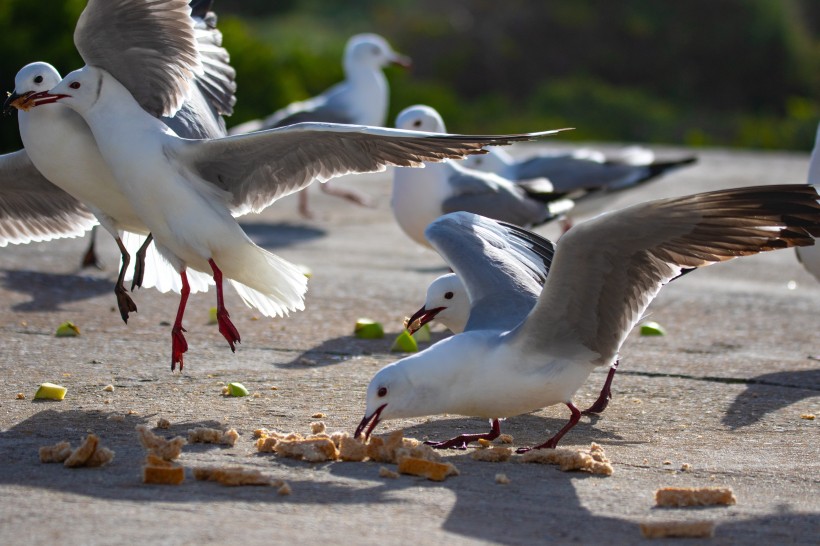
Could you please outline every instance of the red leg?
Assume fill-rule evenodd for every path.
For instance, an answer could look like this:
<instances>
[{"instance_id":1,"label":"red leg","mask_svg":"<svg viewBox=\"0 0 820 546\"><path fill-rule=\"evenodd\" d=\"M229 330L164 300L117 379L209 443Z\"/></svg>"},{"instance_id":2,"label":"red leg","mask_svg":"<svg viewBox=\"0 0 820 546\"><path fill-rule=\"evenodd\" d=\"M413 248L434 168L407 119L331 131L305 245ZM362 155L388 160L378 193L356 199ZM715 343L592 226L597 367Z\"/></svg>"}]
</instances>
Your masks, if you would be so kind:
<instances>
[{"instance_id":1,"label":"red leg","mask_svg":"<svg viewBox=\"0 0 820 546\"><path fill-rule=\"evenodd\" d=\"M224 305L223 291L223 287L222 283L223 279L222 273L213 260L209 258L209 263L213 271L213 277L216 285L217 299L217 319L219 331L228 342L233 352L235 352L235 344L241 341L238 331L232 323L229 317L229 314Z\"/></svg>"},{"instance_id":2,"label":"red leg","mask_svg":"<svg viewBox=\"0 0 820 546\"><path fill-rule=\"evenodd\" d=\"M117 281L115 285L115 293L119 310L123 321L127 324L130 312L137 312L137 307L129 295L123 283L125 274L130 262L130 257L120 237L116 237L116 242L121 252L122 262Z\"/></svg>"},{"instance_id":3,"label":"red leg","mask_svg":"<svg viewBox=\"0 0 820 546\"><path fill-rule=\"evenodd\" d=\"M565 403L570 410L572 412L568 423L555 435L544 443L530 448L520 448L515 452L520 453L524 453L533 449L544 449L542 448L554 449L559 441L563 436L567 432L575 426L580 421L581 411L570 402Z\"/></svg>"},{"instance_id":4,"label":"red leg","mask_svg":"<svg viewBox=\"0 0 820 546\"><path fill-rule=\"evenodd\" d=\"M598 414L603 412L606 408L612 396L610 387L619 363L617 359L610 368L604 385L595 403L587 409L581 412L583 415Z\"/></svg>"},{"instance_id":5,"label":"red leg","mask_svg":"<svg viewBox=\"0 0 820 546\"><path fill-rule=\"evenodd\" d=\"M187 342L183 334L186 330L182 327L182 320L190 289L185 270L183 269L180 273L182 281L182 288L180 296L180 301L177 314L176 319L172 328L172 371L174 371L176 363L179 363L181 373L184 365L183 360L183 353L187 352L188 348Z\"/></svg>"},{"instance_id":6,"label":"red leg","mask_svg":"<svg viewBox=\"0 0 820 546\"><path fill-rule=\"evenodd\" d=\"M500 435L500 424L498 419L493 419L491 431L484 434L464 434L446 441L438 442L425 442L425 444L437 449L457 449L464 450L470 442L477 441L481 439L492 441Z\"/></svg>"}]
</instances>

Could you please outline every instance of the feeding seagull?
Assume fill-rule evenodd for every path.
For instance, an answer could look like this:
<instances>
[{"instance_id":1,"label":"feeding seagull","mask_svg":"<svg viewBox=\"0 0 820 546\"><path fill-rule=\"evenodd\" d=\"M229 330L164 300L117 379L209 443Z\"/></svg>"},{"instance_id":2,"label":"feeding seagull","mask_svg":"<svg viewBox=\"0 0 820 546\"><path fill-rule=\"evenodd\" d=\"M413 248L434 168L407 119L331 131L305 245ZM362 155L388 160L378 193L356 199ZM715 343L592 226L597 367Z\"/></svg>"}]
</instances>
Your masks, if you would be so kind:
<instances>
[{"instance_id":1,"label":"feeding seagull","mask_svg":"<svg viewBox=\"0 0 820 546\"><path fill-rule=\"evenodd\" d=\"M479 439L494 440L500 433L499 420L563 402L572 413L569 422L551 438L533 448L553 448L579 420L581 413L572 402L573 395L596 366L611 366L632 327L639 321L651 301L665 284L687 271L737 257L782 248L813 245L820 232L820 206L816 189L806 184L739 188L652 201L604 214L573 227L560 239L545 286L531 312L514 328L477 327L445 339L423 351L382 368L372 379L367 389L365 415L354 434L369 436L381 420L448 413L489 418L493 428L486 434L466 434L433 445L442 448L459 448ZM455 213L442 217L427 228L427 237L463 281L474 307L493 295L487 277L500 275L494 263L500 250L475 234L482 221L469 213ZM476 264L475 252L485 255L486 265Z\"/></svg>"},{"instance_id":2,"label":"feeding seagull","mask_svg":"<svg viewBox=\"0 0 820 546\"><path fill-rule=\"evenodd\" d=\"M338 83L317 96L303 101L295 102L277 111L266 118L246 122L231 128L230 135L280 127L301 122L323 122L375 126L385 126L389 100L389 85L383 73L385 67L392 64L408 68L412 65L410 58L394 51L386 39L379 35L371 33L355 34L348 40L343 57L344 81ZM365 206L370 205L367 196L350 189L342 189L325 182L320 188L325 192ZM306 189L299 194L299 212L306 217L312 216L308 206L308 193Z\"/></svg>"},{"instance_id":3,"label":"feeding seagull","mask_svg":"<svg viewBox=\"0 0 820 546\"><path fill-rule=\"evenodd\" d=\"M421 245L429 247L423 231L432 221L446 213L457 211L468 211L520 226L529 227L541 224L556 218L571 208L572 203L555 195L549 181L541 179L528 185L516 184L498 175L467 169L456 161L445 161L441 163L428 165L424 170L399 168L394 170L391 204L395 218L403 231L412 239ZM404 109L396 118L396 127L401 129L436 132L447 131L442 118L435 109L424 105L416 105Z\"/></svg>"},{"instance_id":4,"label":"feeding seagull","mask_svg":"<svg viewBox=\"0 0 820 546\"><path fill-rule=\"evenodd\" d=\"M798 259L809 272L820 282L820 244L815 246L795 249L797 254ZM808 184L811 185L820 193L820 126L819 124L814 148L810 158L808 174Z\"/></svg>"},{"instance_id":5,"label":"feeding seagull","mask_svg":"<svg viewBox=\"0 0 820 546\"><path fill-rule=\"evenodd\" d=\"M19 127L24 149L14 153L20 157L14 170L0 158L0 206L4 212L0 218L0 231L11 221L18 225L42 226L44 222L26 209L9 207L9 199L22 199L23 191L27 202L37 203L41 216L51 215L58 218L65 214L66 198L54 199L54 193L63 190L84 204L116 241L122 255L122 262L115 289L121 317L126 323L130 312L138 310L124 285L132 252L138 247L132 291L135 286L155 287L164 291L181 288L175 271L151 249L149 231L115 182L113 173L101 155L90 129L76 112L58 103L43 104L33 109L32 97L49 90L61 81L60 73L48 63L37 62L24 66L15 77L15 91L7 100L7 107L19 108ZM221 36L209 0L197 0L191 4L196 42L181 45L195 48L187 54L200 55L205 69L196 79L188 99L173 117L163 117L162 121L183 137L208 138L226 135L222 115L230 115L235 99L234 72L227 53L221 46ZM143 29L131 15L138 14L131 2L120 0L112 2L90 1L77 26L75 42L83 57L120 72L139 101L158 117L162 113L154 101L152 59L141 50ZM160 5L155 5L153 15L160 26L158 32L174 32L172 26L162 22L163 12ZM197 276L193 283L193 291L207 290L209 279ZM161 54L178 45L169 40L158 40L155 44ZM122 24L114 28L115 21ZM148 263L146 280L146 254Z\"/></svg>"},{"instance_id":6,"label":"feeding seagull","mask_svg":"<svg viewBox=\"0 0 820 546\"><path fill-rule=\"evenodd\" d=\"M187 350L182 321L189 293L187 269L212 273L217 293L217 319L219 330L234 351L240 337L227 312L222 291L223 278L229 279L245 303L269 317L302 309L307 279L297 267L254 244L235 220L233 215L261 211L279 198L306 187L314 180L324 181L343 174L381 171L388 165L421 166L423 162L463 157L471 153L482 153L483 147L533 139L556 131L515 135L483 136L450 135L338 124L304 123L276 129L212 139L191 140L178 137L172 130L144 109L116 76L87 59L88 65L69 74L49 92L29 97L33 107L58 102L78 112L87 122L123 194L152 233L158 251L179 273L182 285L179 308L172 329L172 371ZM164 114L172 113L181 104L192 75L200 70L194 47L178 46L151 59L162 69L152 73L155 104ZM194 42L186 5L178 0L129 3L132 19L151 26L151 8L159 4L169 7L163 21L173 22L174 38ZM149 38L165 39L153 32L143 32L149 39L141 48L149 54L163 50ZM80 20L82 28L85 15L98 0L92 0Z\"/></svg>"}]
</instances>

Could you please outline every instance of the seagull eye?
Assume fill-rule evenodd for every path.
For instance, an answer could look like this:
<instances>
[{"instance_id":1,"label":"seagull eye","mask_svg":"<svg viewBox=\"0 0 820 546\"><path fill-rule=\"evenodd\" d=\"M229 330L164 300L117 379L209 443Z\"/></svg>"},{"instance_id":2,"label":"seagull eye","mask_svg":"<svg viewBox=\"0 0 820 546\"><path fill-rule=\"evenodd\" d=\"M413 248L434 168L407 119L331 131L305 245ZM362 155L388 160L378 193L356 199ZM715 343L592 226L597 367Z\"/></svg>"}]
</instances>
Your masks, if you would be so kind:
<instances>
[{"instance_id":1,"label":"seagull eye","mask_svg":"<svg viewBox=\"0 0 820 546\"><path fill-rule=\"evenodd\" d=\"M73 82L68 86L72 89L79 89L81 86L80 82L75 82L77 81Z\"/></svg>"},{"instance_id":2,"label":"seagull eye","mask_svg":"<svg viewBox=\"0 0 820 546\"><path fill-rule=\"evenodd\" d=\"M380 387L377 392L378 397L383 397L387 395L388 389L385 387Z\"/></svg>"},{"instance_id":3,"label":"seagull eye","mask_svg":"<svg viewBox=\"0 0 820 546\"><path fill-rule=\"evenodd\" d=\"M454 297L454 293L452 292L446 292L444 296L444 298L448 300L453 298Z\"/></svg>"},{"instance_id":4,"label":"seagull eye","mask_svg":"<svg viewBox=\"0 0 820 546\"><path fill-rule=\"evenodd\" d=\"M34 78L34 83L39 84L43 82L43 76L39 75Z\"/></svg>"},{"instance_id":5,"label":"seagull eye","mask_svg":"<svg viewBox=\"0 0 820 546\"><path fill-rule=\"evenodd\" d=\"M371 49L371 53L375 56L376 56L380 55L381 51L379 47L375 46L372 46Z\"/></svg>"},{"instance_id":6,"label":"seagull eye","mask_svg":"<svg viewBox=\"0 0 820 546\"><path fill-rule=\"evenodd\" d=\"M422 121L421 120L417 120L413 122L413 126L416 127L420 127L422 125Z\"/></svg>"}]
</instances>

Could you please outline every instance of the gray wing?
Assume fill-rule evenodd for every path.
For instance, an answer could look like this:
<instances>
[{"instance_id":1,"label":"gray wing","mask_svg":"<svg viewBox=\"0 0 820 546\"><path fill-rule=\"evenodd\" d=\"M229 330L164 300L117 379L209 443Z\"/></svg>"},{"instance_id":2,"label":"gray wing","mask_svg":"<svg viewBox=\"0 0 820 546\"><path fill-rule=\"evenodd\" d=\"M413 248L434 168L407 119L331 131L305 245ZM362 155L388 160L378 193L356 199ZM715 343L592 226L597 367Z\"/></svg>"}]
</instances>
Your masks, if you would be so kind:
<instances>
[{"instance_id":1,"label":"gray wing","mask_svg":"<svg viewBox=\"0 0 820 546\"><path fill-rule=\"evenodd\" d=\"M216 15L209 11L204 13L198 13L194 16L197 45L204 69L203 74L197 76L191 95L176 114L171 118L166 117L161 119L178 135L184 138L197 139L214 138L225 136L226 128L223 116L231 116L236 99L235 71L230 64L230 56L222 45L222 34L216 27Z\"/></svg>"},{"instance_id":2,"label":"gray wing","mask_svg":"<svg viewBox=\"0 0 820 546\"><path fill-rule=\"evenodd\" d=\"M482 153L483 147L533 139L556 131L515 135L479 136L452 135L350 125L303 123L282 128L237 135L206 141L178 141L174 149L168 151L202 178L230 194L229 201L235 214L260 211L279 198L304 188L314 180L322 182L345 174L383 171L388 165L403 166L421 166L424 161L440 161L446 158L461 158L469 154Z\"/></svg>"},{"instance_id":3,"label":"gray wing","mask_svg":"<svg viewBox=\"0 0 820 546\"><path fill-rule=\"evenodd\" d=\"M620 186L632 184L648 174L648 168L644 166L637 166L614 163L603 163L586 159L581 159L568 155L560 155L538 156L524 160L516 164L513 170L516 180L522 180L540 177L547 177L553 185L555 192L568 193L580 190L595 190L602 189L612 186Z\"/></svg>"},{"instance_id":4,"label":"gray wing","mask_svg":"<svg viewBox=\"0 0 820 546\"><path fill-rule=\"evenodd\" d=\"M471 305L471 313L464 331L482 329L512 329L522 322L535 304L547 277L555 248L552 242L537 235L517 227L467 212L454 212L441 217L430 224L425 231L426 238L448 263L465 286Z\"/></svg>"},{"instance_id":5,"label":"gray wing","mask_svg":"<svg viewBox=\"0 0 820 546\"><path fill-rule=\"evenodd\" d=\"M86 64L105 69L126 87L145 110L158 117L175 113L190 94L192 79L202 71L190 9L186 0L89 0L77 23L73 41Z\"/></svg>"},{"instance_id":6,"label":"gray wing","mask_svg":"<svg viewBox=\"0 0 820 546\"><path fill-rule=\"evenodd\" d=\"M323 93L313 98L291 104L279 110L263 120L261 129L271 129L306 122L333 123L353 124L355 121L341 99L345 84L343 82L332 87Z\"/></svg>"},{"instance_id":7,"label":"gray wing","mask_svg":"<svg viewBox=\"0 0 820 546\"><path fill-rule=\"evenodd\" d=\"M811 245L820 233L820 206L817 192L809 185L752 187L703 193L685 197L652 201L602 215L573 227L560 239L549 277L536 306L515 334L515 339L536 351L557 351L563 345L572 347L580 344L600 356L598 363L607 364L613 360L626 337L663 285L686 271L737 257L786 247Z\"/></svg>"},{"instance_id":8,"label":"gray wing","mask_svg":"<svg viewBox=\"0 0 820 546\"><path fill-rule=\"evenodd\" d=\"M548 208L542 203L530 198L524 190L494 174L464 169L450 164L452 168L448 174L447 181L453 193L442 204L442 213L466 211L522 226L530 226L540 224L552 218Z\"/></svg>"},{"instance_id":9,"label":"gray wing","mask_svg":"<svg viewBox=\"0 0 820 546\"><path fill-rule=\"evenodd\" d=\"M32 241L44 241L57 238L80 236L97 223L95 217L78 201L67 193L50 182L34 167L24 149L0 156L0 245L28 243Z\"/></svg>"}]
</instances>

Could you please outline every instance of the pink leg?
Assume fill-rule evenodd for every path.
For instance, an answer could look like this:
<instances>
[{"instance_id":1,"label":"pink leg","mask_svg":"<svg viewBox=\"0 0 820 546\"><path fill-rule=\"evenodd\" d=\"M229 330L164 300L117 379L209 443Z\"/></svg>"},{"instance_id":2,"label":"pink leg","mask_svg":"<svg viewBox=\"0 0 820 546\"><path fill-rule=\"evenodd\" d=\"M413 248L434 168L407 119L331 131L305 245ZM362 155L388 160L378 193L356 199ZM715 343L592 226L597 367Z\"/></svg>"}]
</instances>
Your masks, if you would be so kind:
<instances>
[{"instance_id":1,"label":"pink leg","mask_svg":"<svg viewBox=\"0 0 820 546\"><path fill-rule=\"evenodd\" d=\"M500 435L500 424L498 419L493 419L491 431L484 434L464 434L446 441L438 442L425 442L425 444L437 449L457 449L464 450L470 442L477 441L481 439L492 441Z\"/></svg>"},{"instance_id":2,"label":"pink leg","mask_svg":"<svg viewBox=\"0 0 820 546\"><path fill-rule=\"evenodd\" d=\"M238 331L232 323L229 317L229 314L224 305L223 290L223 278L222 273L213 260L209 259L209 263L213 271L213 277L216 285L217 297L217 319L219 331L228 342L233 352L235 352L235 344L241 341Z\"/></svg>"},{"instance_id":3,"label":"pink leg","mask_svg":"<svg viewBox=\"0 0 820 546\"><path fill-rule=\"evenodd\" d=\"M555 435L544 443L530 448L524 447L516 450L517 453L524 453L533 449L541 449L545 448L554 449L559 441L563 436L567 432L575 426L580 421L581 411L570 402L565 403L572 413L571 414L569 422Z\"/></svg>"},{"instance_id":4,"label":"pink leg","mask_svg":"<svg viewBox=\"0 0 820 546\"><path fill-rule=\"evenodd\" d=\"M619 363L617 359L610 368L604 385L595 403L587 409L581 412L583 415L598 414L603 412L606 408L611 397L611 391L610 387Z\"/></svg>"},{"instance_id":5,"label":"pink leg","mask_svg":"<svg viewBox=\"0 0 820 546\"><path fill-rule=\"evenodd\" d=\"M176 319L172 328L172 371L174 371L176 363L179 363L181 373L184 365L183 360L183 353L187 352L188 348L187 342L183 334L186 330L182 327L182 320L187 302L190 292L190 288L184 268L180 273L182 284L182 288L180 296L180 301L177 314Z\"/></svg>"}]
</instances>

